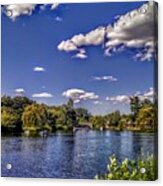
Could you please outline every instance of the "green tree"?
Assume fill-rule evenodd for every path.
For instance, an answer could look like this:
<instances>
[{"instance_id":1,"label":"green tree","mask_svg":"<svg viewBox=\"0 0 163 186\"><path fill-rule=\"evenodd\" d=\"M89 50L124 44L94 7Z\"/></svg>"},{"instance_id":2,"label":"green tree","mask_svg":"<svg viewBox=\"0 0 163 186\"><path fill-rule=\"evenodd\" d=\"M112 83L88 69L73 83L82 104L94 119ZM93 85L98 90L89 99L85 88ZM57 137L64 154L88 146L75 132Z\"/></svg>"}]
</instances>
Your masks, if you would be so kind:
<instances>
[{"instance_id":1,"label":"green tree","mask_svg":"<svg viewBox=\"0 0 163 186\"><path fill-rule=\"evenodd\" d=\"M97 130L105 128L105 126L106 122L104 117L102 116L92 116L91 119L91 121L93 129L96 129Z\"/></svg>"},{"instance_id":2,"label":"green tree","mask_svg":"<svg viewBox=\"0 0 163 186\"><path fill-rule=\"evenodd\" d=\"M7 107L2 107L1 110L1 121L2 133L8 132L12 132L14 133L16 132L15 128L16 130L16 126L19 120L19 116L18 115L15 111L14 109Z\"/></svg>"},{"instance_id":3,"label":"green tree","mask_svg":"<svg viewBox=\"0 0 163 186\"><path fill-rule=\"evenodd\" d=\"M144 99L141 103L141 107L148 106L153 106L153 102L152 101L148 99Z\"/></svg>"},{"instance_id":4,"label":"green tree","mask_svg":"<svg viewBox=\"0 0 163 186\"><path fill-rule=\"evenodd\" d=\"M77 124L77 119L75 109L73 107L73 101L70 99L67 104L68 105L63 105L63 109L65 116L66 123L66 127L64 127L68 129L66 130L72 130L73 126L76 126Z\"/></svg>"},{"instance_id":5,"label":"green tree","mask_svg":"<svg viewBox=\"0 0 163 186\"><path fill-rule=\"evenodd\" d=\"M1 97L1 107L12 107L13 103L13 101L11 97L9 96L4 95L4 96Z\"/></svg>"},{"instance_id":6,"label":"green tree","mask_svg":"<svg viewBox=\"0 0 163 186\"><path fill-rule=\"evenodd\" d=\"M69 99L67 103L67 104L62 105L62 106L57 107L53 107L49 109L48 110L48 111L50 118L49 120L51 124L50 124L54 129L58 130L71 131L73 128L73 126L77 125L77 119L75 109L73 107L73 100L71 99Z\"/></svg>"},{"instance_id":7,"label":"green tree","mask_svg":"<svg viewBox=\"0 0 163 186\"><path fill-rule=\"evenodd\" d=\"M47 109L48 115L48 121L49 125L53 128L52 129L53 132L57 130L63 130L65 125L66 125L66 118L64 110L62 106L56 107L52 106L54 107L50 107Z\"/></svg>"},{"instance_id":8,"label":"green tree","mask_svg":"<svg viewBox=\"0 0 163 186\"><path fill-rule=\"evenodd\" d=\"M138 96L132 96L134 97L130 97L130 107L132 114L133 112L134 118L135 120L136 118L138 113L140 108L141 108L141 104L140 100Z\"/></svg>"},{"instance_id":9,"label":"green tree","mask_svg":"<svg viewBox=\"0 0 163 186\"><path fill-rule=\"evenodd\" d=\"M74 103L72 99L70 98L67 103L67 107L70 109L73 109Z\"/></svg>"},{"instance_id":10,"label":"green tree","mask_svg":"<svg viewBox=\"0 0 163 186\"><path fill-rule=\"evenodd\" d=\"M109 125L116 127L119 125L119 122L121 118L120 111L116 111L114 112L113 112L105 116L105 117L107 121L108 124L109 122Z\"/></svg>"},{"instance_id":11,"label":"green tree","mask_svg":"<svg viewBox=\"0 0 163 186\"><path fill-rule=\"evenodd\" d=\"M123 114L120 119L119 124L120 125L118 125L120 130L126 129L126 126L132 126L133 122L133 115L132 114L128 114L127 116L127 114Z\"/></svg>"},{"instance_id":12,"label":"green tree","mask_svg":"<svg viewBox=\"0 0 163 186\"><path fill-rule=\"evenodd\" d=\"M58 130L62 130L66 131L70 129L70 126L67 126L66 113L63 107L62 106L60 107L55 111L56 121L56 129Z\"/></svg>"},{"instance_id":13,"label":"green tree","mask_svg":"<svg viewBox=\"0 0 163 186\"><path fill-rule=\"evenodd\" d=\"M75 110L77 118L77 120L80 122L78 123L82 122L80 123L84 122L88 122L90 119L91 115L88 111L87 109L81 108L76 108Z\"/></svg>"},{"instance_id":14,"label":"green tree","mask_svg":"<svg viewBox=\"0 0 163 186\"><path fill-rule=\"evenodd\" d=\"M67 103L67 104L61 106L60 115L59 120L62 120L63 121L62 126L63 124L63 129L66 131L71 130L74 128L72 127L77 125L77 119L75 110L73 106L74 104L72 99L69 99Z\"/></svg>"},{"instance_id":15,"label":"green tree","mask_svg":"<svg viewBox=\"0 0 163 186\"><path fill-rule=\"evenodd\" d=\"M46 109L45 106L38 104L33 104L31 105L26 107L24 113L23 111L22 119L23 123L23 127L24 131L28 131L31 132L36 133L38 132L46 129L47 130L51 130L51 128L48 124L48 114Z\"/></svg>"},{"instance_id":16,"label":"green tree","mask_svg":"<svg viewBox=\"0 0 163 186\"><path fill-rule=\"evenodd\" d=\"M139 111L137 116L136 121L137 126L138 126L143 129L154 129L155 123L155 113L154 106L152 106L146 105L142 107Z\"/></svg>"},{"instance_id":17,"label":"green tree","mask_svg":"<svg viewBox=\"0 0 163 186\"><path fill-rule=\"evenodd\" d=\"M29 98L21 96L17 96L12 99L13 101L13 103L12 108L16 110L17 110L18 113L22 114L22 112L23 112L25 107L34 103L36 103L34 101L29 99Z\"/></svg>"},{"instance_id":18,"label":"green tree","mask_svg":"<svg viewBox=\"0 0 163 186\"><path fill-rule=\"evenodd\" d=\"M15 96L17 97L12 98L9 96L4 96L6 95L2 96L1 101L2 111L3 109L4 108L9 110L9 111L13 110L12 111L16 116L16 120L13 121L15 121L14 126L15 126L13 130L12 128L12 132L17 133L17 134L22 132L23 131L22 126L22 120L21 120L23 112L26 106L30 105L34 103L35 102L29 99L30 98L19 96ZM3 126L2 129L2 133L5 133L4 128Z\"/></svg>"},{"instance_id":19,"label":"green tree","mask_svg":"<svg viewBox=\"0 0 163 186\"><path fill-rule=\"evenodd\" d=\"M22 96L17 96L13 98L12 98L9 96L4 95L4 96L1 97L1 106L4 107L9 107L14 109L18 112L16 113L22 113L25 107L34 103L35 103L34 101L29 99L29 98Z\"/></svg>"}]
</instances>

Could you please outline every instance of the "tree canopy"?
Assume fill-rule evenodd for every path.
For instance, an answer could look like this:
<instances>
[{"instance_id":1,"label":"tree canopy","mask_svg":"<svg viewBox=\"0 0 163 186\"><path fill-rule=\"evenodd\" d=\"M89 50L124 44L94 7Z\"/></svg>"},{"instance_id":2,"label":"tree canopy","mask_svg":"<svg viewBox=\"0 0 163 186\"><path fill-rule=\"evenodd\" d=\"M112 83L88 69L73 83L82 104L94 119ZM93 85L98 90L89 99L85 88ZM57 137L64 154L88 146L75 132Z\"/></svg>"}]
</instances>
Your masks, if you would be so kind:
<instances>
[{"instance_id":1,"label":"tree canopy","mask_svg":"<svg viewBox=\"0 0 163 186\"><path fill-rule=\"evenodd\" d=\"M52 132L59 130L72 131L75 126L81 125L89 123L92 129L99 130L104 130L108 129L115 130L137 130L141 131L148 130L154 130L157 124L156 121L156 106L153 102L148 99L141 100L138 96L132 97L130 99L130 105L131 113L127 114L121 114L119 110L107 114L103 116L101 115L91 115L87 109L79 107L80 108L74 108L74 104L72 99L68 100L67 104L62 105L58 106L49 106L45 104L39 104L32 100L26 97L17 96L12 98L8 96L2 96L1 101L2 110L1 108L2 121L2 133L8 132L11 133L21 133L25 131L33 131L37 132L45 130Z\"/></svg>"},{"instance_id":2,"label":"tree canopy","mask_svg":"<svg viewBox=\"0 0 163 186\"><path fill-rule=\"evenodd\" d=\"M22 117L23 124L23 128L26 132L26 130L31 131L40 131L46 129L51 130L51 129L47 122L48 120L47 121L48 116L46 108L42 105L38 104L34 104L27 106L24 111Z\"/></svg>"}]
</instances>

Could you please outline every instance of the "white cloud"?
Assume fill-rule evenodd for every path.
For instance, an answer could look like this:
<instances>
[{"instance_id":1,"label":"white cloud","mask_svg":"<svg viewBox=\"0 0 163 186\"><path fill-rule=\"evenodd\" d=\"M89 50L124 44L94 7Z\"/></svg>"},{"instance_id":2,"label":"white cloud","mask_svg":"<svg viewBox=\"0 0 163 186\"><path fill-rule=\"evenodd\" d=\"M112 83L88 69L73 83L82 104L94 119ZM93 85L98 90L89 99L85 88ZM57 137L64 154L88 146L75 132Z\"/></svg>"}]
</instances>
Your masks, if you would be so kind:
<instances>
[{"instance_id":1,"label":"white cloud","mask_svg":"<svg viewBox=\"0 0 163 186\"><path fill-rule=\"evenodd\" d=\"M96 46L102 44L104 42L105 28L106 27L99 27L94 30L93 30L86 34L82 34L74 35L72 38L65 41L63 41L58 45L58 49L61 51L69 52L72 51L78 51L76 52L80 51L82 46L87 46L92 45Z\"/></svg>"},{"instance_id":2,"label":"white cloud","mask_svg":"<svg viewBox=\"0 0 163 186\"><path fill-rule=\"evenodd\" d=\"M97 29L93 30L88 33L84 35L82 34L76 35L71 38L72 42L77 46L80 47L84 45L96 45L94 46L102 44L104 41L105 28L103 27L98 27Z\"/></svg>"},{"instance_id":3,"label":"white cloud","mask_svg":"<svg viewBox=\"0 0 163 186\"><path fill-rule=\"evenodd\" d=\"M150 61L153 57L155 52L155 48L156 44L154 40L154 29L156 21L157 21L156 16L154 13L155 4L152 2L148 2L150 3L146 3L139 8L131 11L123 15L118 15L114 23L107 26L101 26L85 34L82 33L75 35L69 39L62 41L58 46L58 50L68 52L76 51L78 55L79 50L84 47L93 45L95 46L99 45L104 46L105 54L109 56L116 52L122 52L125 48L136 49L136 53L134 59L142 61Z\"/></svg>"},{"instance_id":4,"label":"white cloud","mask_svg":"<svg viewBox=\"0 0 163 186\"><path fill-rule=\"evenodd\" d=\"M95 105L100 104L102 104L102 102L97 100L93 102Z\"/></svg>"},{"instance_id":5,"label":"white cloud","mask_svg":"<svg viewBox=\"0 0 163 186\"><path fill-rule=\"evenodd\" d=\"M60 3L53 3L51 6L52 11L53 10L57 8L58 8L59 4Z\"/></svg>"},{"instance_id":6,"label":"white cloud","mask_svg":"<svg viewBox=\"0 0 163 186\"><path fill-rule=\"evenodd\" d=\"M70 40L66 40L68 41L62 41L58 46L58 50L62 51L71 52L69 51L74 51L78 50L77 46Z\"/></svg>"},{"instance_id":7,"label":"white cloud","mask_svg":"<svg viewBox=\"0 0 163 186\"><path fill-rule=\"evenodd\" d=\"M154 95L154 91L153 87L150 87L148 91L144 93L144 96L147 97L152 97Z\"/></svg>"},{"instance_id":8,"label":"white cloud","mask_svg":"<svg viewBox=\"0 0 163 186\"><path fill-rule=\"evenodd\" d=\"M141 92L139 91L135 91L137 92L133 95L136 96L140 96L141 94Z\"/></svg>"},{"instance_id":9,"label":"white cloud","mask_svg":"<svg viewBox=\"0 0 163 186\"><path fill-rule=\"evenodd\" d=\"M34 98L52 98L54 96L52 94L45 92L41 92L43 93L35 93L31 96Z\"/></svg>"},{"instance_id":10,"label":"white cloud","mask_svg":"<svg viewBox=\"0 0 163 186\"><path fill-rule=\"evenodd\" d=\"M37 66L33 68L33 71L38 72L44 72L45 70L45 68Z\"/></svg>"},{"instance_id":11,"label":"white cloud","mask_svg":"<svg viewBox=\"0 0 163 186\"><path fill-rule=\"evenodd\" d=\"M119 103L117 102L122 103L128 104L130 101L130 100L129 96L125 95L116 95L118 96L106 97L107 102L108 101L112 101L114 103Z\"/></svg>"},{"instance_id":12,"label":"white cloud","mask_svg":"<svg viewBox=\"0 0 163 186\"><path fill-rule=\"evenodd\" d=\"M154 101L154 91L153 87L150 87L147 91L143 92L138 91L138 92L134 94L134 96L138 96L142 102L144 99L149 99L150 101Z\"/></svg>"},{"instance_id":13,"label":"white cloud","mask_svg":"<svg viewBox=\"0 0 163 186\"><path fill-rule=\"evenodd\" d=\"M16 96L24 96L25 92L26 91L22 88L18 88L14 90Z\"/></svg>"},{"instance_id":14,"label":"white cloud","mask_svg":"<svg viewBox=\"0 0 163 186\"><path fill-rule=\"evenodd\" d=\"M141 95L141 99L143 100L144 99L148 99L152 101L154 100L154 91L153 87L150 87L148 91L145 91L143 95Z\"/></svg>"},{"instance_id":15,"label":"white cloud","mask_svg":"<svg viewBox=\"0 0 163 186\"><path fill-rule=\"evenodd\" d=\"M88 100L94 100L99 98L100 97L93 92L88 92L84 90L80 89L76 89L76 88L74 89L69 89L63 92L62 95L68 98L70 98L74 100L74 103L78 103L83 100L85 101Z\"/></svg>"},{"instance_id":16,"label":"white cloud","mask_svg":"<svg viewBox=\"0 0 163 186\"><path fill-rule=\"evenodd\" d=\"M135 58L140 60L143 61L150 61L153 56L155 44L154 41L154 24L155 20L154 9L154 2L150 2L143 5L139 8L129 12L124 15L121 15L117 21L113 25L109 25L107 28L107 33L106 37L108 40L105 45L107 49L106 49L105 53L109 55L113 52L114 49L118 49L119 47L123 45L124 47L137 49L141 49L135 56Z\"/></svg>"},{"instance_id":17,"label":"white cloud","mask_svg":"<svg viewBox=\"0 0 163 186\"><path fill-rule=\"evenodd\" d=\"M148 99L152 101L153 101L154 94L154 90L151 86L151 88L148 88L150 89L144 92L137 91L137 92L132 95L120 95L108 97L106 97L107 102L108 101L112 101L114 103L122 103L129 104L130 102L130 97L137 96L138 96L141 101L145 100L143 99Z\"/></svg>"},{"instance_id":18,"label":"white cloud","mask_svg":"<svg viewBox=\"0 0 163 186\"><path fill-rule=\"evenodd\" d=\"M109 81L109 82L113 81L117 81L117 78L116 78L112 76L97 76L93 77L94 80L101 81Z\"/></svg>"},{"instance_id":19,"label":"white cloud","mask_svg":"<svg viewBox=\"0 0 163 186\"><path fill-rule=\"evenodd\" d=\"M87 58L86 52L85 49L80 49L80 51L72 57L74 58L78 58L83 59Z\"/></svg>"},{"instance_id":20,"label":"white cloud","mask_svg":"<svg viewBox=\"0 0 163 186\"><path fill-rule=\"evenodd\" d=\"M14 92L20 94L24 94L25 92L26 91L22 88L18 88L14 90Z\"/></svg>"},{"instance_id":21,"label":"white cloud","mask_svg":"<svg viewBox=\"0 0 163 186\"><path fill-rule=\"evenodd\" d=\"M87 58L87 55L86 54L78 53L72 57L77 58L83 59Z\"/></svg>"},{"instance_id":22,"label":"white cloud","mask_svg":"<svg viewBox=\"0 0 163 186\"><path fill-rule=\"evenodd\" d=\"M35 9L36 5L32 4L12 4L10 5L5 5L4 8L5 6L5 11L4 11L6 15L14 21L15 19L21 15L31 15L32 13Z\"/></svg>"},{"instance_id":23,"label":"white cloud","mask_svg":"<svg viewBox=\"0 0 163 186\"><path fill-rule=\"evenodd\" d=\"M32 14L35 9L37 5L35 4L12 4L8 5L4 5L3 8L4 12L6 15L7 16L14 21L17 17L24 15L28 15L28 16L32 15ZM57 9L59 5L59 3L54 3L50 5L50 9L53 10ZM45 4L38 6L41 11L43 11L47 8L45 7L49 7L49 4ZM57 21L61 21L61 18L57 17L56 19Z\"/></svg>"}]
</instances>

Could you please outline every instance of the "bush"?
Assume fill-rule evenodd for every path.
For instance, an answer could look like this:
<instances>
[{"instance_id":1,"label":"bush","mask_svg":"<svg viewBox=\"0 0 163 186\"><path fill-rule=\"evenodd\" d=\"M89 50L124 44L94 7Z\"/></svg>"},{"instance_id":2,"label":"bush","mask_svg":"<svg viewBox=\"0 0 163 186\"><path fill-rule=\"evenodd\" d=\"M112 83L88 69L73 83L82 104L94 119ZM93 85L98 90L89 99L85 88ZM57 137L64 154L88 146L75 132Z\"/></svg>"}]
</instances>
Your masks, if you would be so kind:
<instances>
[{"instance_id":1,"label":"bush","mask_svg":"<svg viewBox=\"0 0 163 186\"><path fill-rule=\"evenodd\" d=\"M95 176L95 179L117 180L134 180L147 181L151 181L156 180L157 176L157 166L156 161L153 155L148 155L146 158L143 154L137 161L133 160L126 159L120 163L114 155L109 158L110 159L110 163L107 167L108 171L107 173L103 175ZM144 171L143 173L141 172Z\"/></svg>"}]
</instances>

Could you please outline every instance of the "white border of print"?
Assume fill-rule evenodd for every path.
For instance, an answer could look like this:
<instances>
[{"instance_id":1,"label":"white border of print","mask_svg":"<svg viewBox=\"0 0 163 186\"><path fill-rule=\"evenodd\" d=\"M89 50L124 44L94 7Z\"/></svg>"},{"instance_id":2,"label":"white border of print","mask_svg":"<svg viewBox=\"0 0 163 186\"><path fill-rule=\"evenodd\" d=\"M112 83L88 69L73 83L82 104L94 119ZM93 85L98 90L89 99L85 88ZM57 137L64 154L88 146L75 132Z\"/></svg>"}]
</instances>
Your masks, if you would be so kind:
<instances>
[{"instance_id":1,"label":"white border of print","mask_svg":"<svg viewBox=\"0 0 163 186\"><path fill-rule=\"evenodd\" d=\"M163 184L163 175L162 177L163 169L163 162L161 157L163 157L163 145L161 144L163 141L163 113L161 116L161 112L163 112L163 96L160 95L163 95L163 83L161 84L160 82L163 82L163 77L163 73L161 73L161 69L163 72L163 63L160 61L163 61L163 54L161 51L159 54L159 130L159 178L157 181L153 182L143 182L133 181L135 182L129 181L107 181L87 180L73 180L53 179L42 179L12 178L0 178L0 185L6 186L10 185L15 186L28 186L29 184L32 186L39 184L39 186L43 186L48 183L48 186L55 186L53 185L62 186L76 186L76 184L79 186L90 186L90 185L97 186L105 186L111 184L115 186L122 185L120 186L127 185L137 185L141 186L150 185L155 185L162 186ZM75 0L59 0L55 1L49 0L27 0L29 1L21 0L1 0L1 4L5 4L24 3L38 3L42 4L45 3L55 3L57 2L62 3L67 2L65 3L78 2L100 2L100 0L99 1L95 0ZM163 22L159 21L159 49L163 49L163 35L160 34L163 33ZM159 4L159 20L163 20L163 1L161 0L156 0ZM107 0L102 0L102 2L110 2ZM116 0L111 0L112 2ZM120 1L122 0L117 0Z\"/></svg>"}]
</instances>

